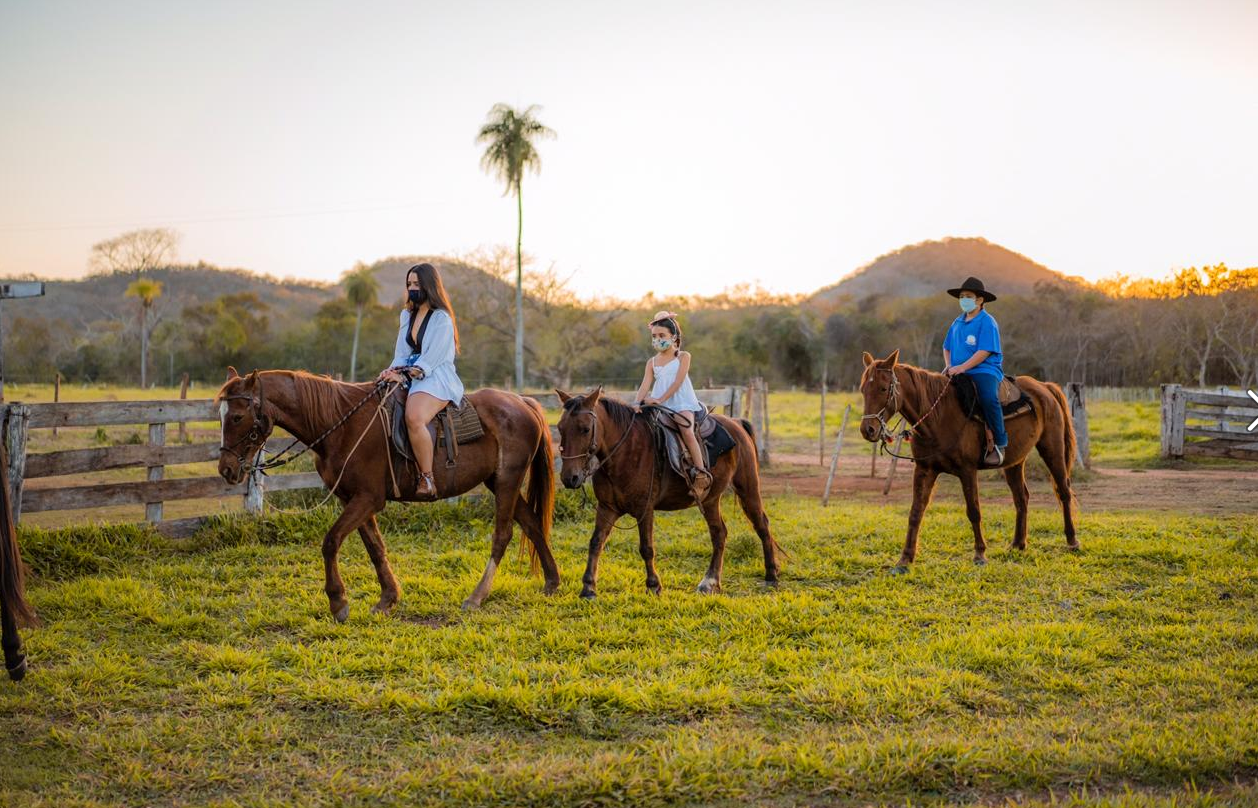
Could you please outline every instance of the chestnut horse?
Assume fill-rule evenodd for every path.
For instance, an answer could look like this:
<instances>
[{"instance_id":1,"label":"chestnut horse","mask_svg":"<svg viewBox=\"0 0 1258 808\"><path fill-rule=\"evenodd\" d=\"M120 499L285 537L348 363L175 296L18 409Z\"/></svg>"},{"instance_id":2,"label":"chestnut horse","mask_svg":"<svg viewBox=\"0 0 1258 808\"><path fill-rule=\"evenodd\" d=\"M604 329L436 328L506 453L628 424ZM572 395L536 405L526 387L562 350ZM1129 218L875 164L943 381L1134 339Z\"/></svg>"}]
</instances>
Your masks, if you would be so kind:
<instances>
[{"instance_id":1,"label":"chestnut horse","mask_svg":"<svg viewBox=\"0 0 1258 808\"><path fill-rule=\"evenodd\" d=\"M396 480L402 496L393 496L388 442L374 383L344 383L299 371L278 370L256 371L243 378L232 367L217 397L222 425L219 472L230 484L244 481L274 425L286 430L316 454L315 467L327 487L341 500L344 509L323 538L325 589L332 614L339 622L348 618L349 608L337 561L342 540L357 528L374 566L382 594L372 611L389 612L398 601L401 592L389 564L376 516L389 499L414 501L415 475L413 466ZM459 447L457 465L448 469L439 457L433 468L439 497L455 496L483 483L495 494L496 506L490 560L478 584L462 606L477 609L487 594L513 532L513 520L523 528L523 544L543 571L547 595L558 589L559 573L549 543L554 507L553 449L543 410L537 402L505 391L486 389L468 394L484 426L485 437ZM527 492L521 491L528 476Z\"/></svg>"},{"instance_id":2,"label":"chestnut horse","mask_svg":"<svg viewBox=\"0 0 1258 808\"><path fill-rule=\"evenodd\" d=\"M886 421L897 413L912 423L911 447L914 464L913 495L905 546L892 574L903 574L916 557L919 528L940 472L957 476L960 480L973 533L976 565L986 563L978 494L978 472L986 444L985 425L966 417L947 376L898 362L899 350L878 361L866 351L860 388L865 408L860 430L866 441L889 441L892 436ZM1002 468L1016 508L1016 523L1012 546L1016 551L1026 549L1028 491L1023 466L1032 449L1036 449L1048 468L1063 513L1066 542L1070 550L1078 550L1072 507L1071 473L1075 458L1075 433L1066 398L1058 385L1019 375L1015 383L1032 401L1033 411L1005 422L1009 440Z\"/></svg>"},{"instance_id":3,"label":"chestnut horse","mask_svg":"<svg viewBox=\"0 0 1258 808\"><path fill-rule=\"evenodd\" d=\"M648 422L651 416L613 399L603 398L601 386L585 396L556 390L564 408L558 425L561 441L561 480L568 489L578 488L591 476L598 505L580 597L595 598L598 560L617 518L628 513L637 520L640 553L645 565L647 591L659 595L662 586L654 564L653 515L655 510L681 510L697 504L684 480L664 462L657 462L657 443ZM714 479L700 507L709 529L713 550L709 568L697 588L700 593L719 593L727 529L720 511L721 493L732 483L743 510L761 540L765 563L765 582L774 586L778 580L777 545L771 534L759 491L758 460L749 422L711 414L727 430L737 446L717 459L710 470Z\"/></svg>"}]
</instances>

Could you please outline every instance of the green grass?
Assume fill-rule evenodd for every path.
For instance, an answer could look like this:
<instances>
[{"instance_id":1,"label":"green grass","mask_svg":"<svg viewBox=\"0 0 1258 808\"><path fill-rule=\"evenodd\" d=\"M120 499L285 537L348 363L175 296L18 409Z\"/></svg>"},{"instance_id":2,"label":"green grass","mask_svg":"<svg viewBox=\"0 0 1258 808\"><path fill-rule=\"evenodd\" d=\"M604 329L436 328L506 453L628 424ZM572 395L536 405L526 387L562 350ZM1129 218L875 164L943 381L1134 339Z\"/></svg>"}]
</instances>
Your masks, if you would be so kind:
<instances>
[{"instance_id":1,"label":"green grass","mask_svg":"<svg viewBox=\"0 0 1258 808\"><path fill-rule=\"evenodd\" d=\"M1113 513L1084 516L1081 555L1066 552L1054 511L1033 509L1028 552L1007 551L1012 509L987 507L991 564L975 568L963 509L941 502L927 515L919 563L906 578L885 574L898 553L906 514L898 507L831 506L785 497L768 503L779 540L791 554L780 589L764 590L758 544L733 505L723 596L693 594L708 560L707 533L695 511L659 516L656 542L665 595L647 596L634 531L616 531L602 563L598 601L577 598L590 521L577 496L566 494L554 538L565 586L549 599L513 553L480 613L458 611L487 560L488 503L389 508L383 521L404 600L392 618L367 615L379 592L361 543L351 536L341 560L353 610L347 625L332 623L323 597L319 542L331 513L218 522L186 546L131 528L22 533L23 550L37 575L29 590L45 627L26 633L33 669L24 684L0 684L0 714L9 739L0 781L4 805L207 804L417 805L990 804L1157 806L1255 804L1258 749L1257 527L1252 520Z\"/></svg>"}]
</instances>

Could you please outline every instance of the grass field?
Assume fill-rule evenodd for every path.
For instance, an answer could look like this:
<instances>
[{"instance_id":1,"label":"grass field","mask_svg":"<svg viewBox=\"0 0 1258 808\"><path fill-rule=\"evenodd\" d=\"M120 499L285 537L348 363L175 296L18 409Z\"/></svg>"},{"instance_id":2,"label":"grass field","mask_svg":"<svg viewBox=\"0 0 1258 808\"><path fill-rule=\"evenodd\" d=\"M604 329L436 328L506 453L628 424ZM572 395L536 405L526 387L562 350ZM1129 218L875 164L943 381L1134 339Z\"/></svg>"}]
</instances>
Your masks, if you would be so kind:
<instances>
[{"instance_id":1,"label":"grass field","mask_svg":"<svg viewBox=\"0 0 1258 808\"><path fill-rule=\"evenodd\" d=\"M1010 508L987 508L991 564L971 566L969 529L960 506L940 502L927 517L920 563L904 578L884 574L902 539L904 508L852 505L824 508L794 497L775 498L768 506L779 540L791 555L778 590L763 589L758 544L734 507L723 596L694 595L710 546L696 512L661 516L656 533L664 596L647 596L634 532L617 532L603 560L598 601L576 598L591 514L566 494L554 537L565 586L549 599L518 559L505 566L482 612L457 610L486 560L489 513L484 503L390 508L383 523L404 599L392 618L366 614L378 591L362 545L347 541L342 566L352 603L350 622L338 626L327 616L318 543L331 514L220 522L186 546L133 529L22 532L23 550L36 575L29 592L46 625L27 636L33 671L22 685L0 684L0 713L9 738L0 783L4 805L293 804L326 805L746 805L981 804L1169 806L1258 804L1258 569L1258 525L1243 518L1181 518L1132 512L1088 514L1081 523L1082 554L1068 554L1053 510L1033 509L1028 552L1005 551L1013 520Z\"/></svg>"}]
</instances>

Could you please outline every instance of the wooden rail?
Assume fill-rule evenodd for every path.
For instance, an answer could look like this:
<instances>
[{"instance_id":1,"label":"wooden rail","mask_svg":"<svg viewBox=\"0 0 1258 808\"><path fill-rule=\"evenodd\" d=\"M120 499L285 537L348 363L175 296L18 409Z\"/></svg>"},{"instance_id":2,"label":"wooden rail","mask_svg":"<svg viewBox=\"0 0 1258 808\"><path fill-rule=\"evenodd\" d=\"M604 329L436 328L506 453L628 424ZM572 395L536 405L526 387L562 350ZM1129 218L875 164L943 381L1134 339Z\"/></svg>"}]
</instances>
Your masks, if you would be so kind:
<instances>
[{"instance_id":1,"label":"wooden rail","mask_svg":"<svg viewBox=\"0 0 1258 808\"><path fill-rule=\"evenodd\" d=\"M1179 385L1162 385L1161 432L1161 454L1163 458L1179 458L1196 455L1258 460L1258 428L1252 431L1248 428L1258 417L1258 405L1244 392L1187 389ZM1205 438L1201 442L1186 438Z\"/></svg>"}]
</instances>

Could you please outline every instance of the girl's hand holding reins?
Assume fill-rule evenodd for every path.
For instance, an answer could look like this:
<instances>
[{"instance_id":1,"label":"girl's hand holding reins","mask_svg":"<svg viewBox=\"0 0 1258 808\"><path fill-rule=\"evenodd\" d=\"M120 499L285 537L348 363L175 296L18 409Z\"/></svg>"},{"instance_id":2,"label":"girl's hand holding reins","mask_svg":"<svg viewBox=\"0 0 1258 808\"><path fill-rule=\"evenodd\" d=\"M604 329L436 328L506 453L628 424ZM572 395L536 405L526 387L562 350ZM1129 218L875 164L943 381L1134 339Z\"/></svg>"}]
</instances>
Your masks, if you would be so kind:
<instances>
[{"instance_id":1,"label":"girl's hand holding reins","mask_svg":"<svg viewBox=\"0 0 1258 808\"><path fill-rule=\"evenodd\" d=\"M396 370L392 368L388 368L381 372L378 377L377 381L385 380L396 383L403 383L404 380L401 374Z\"/></svg>"}]
</instances>

